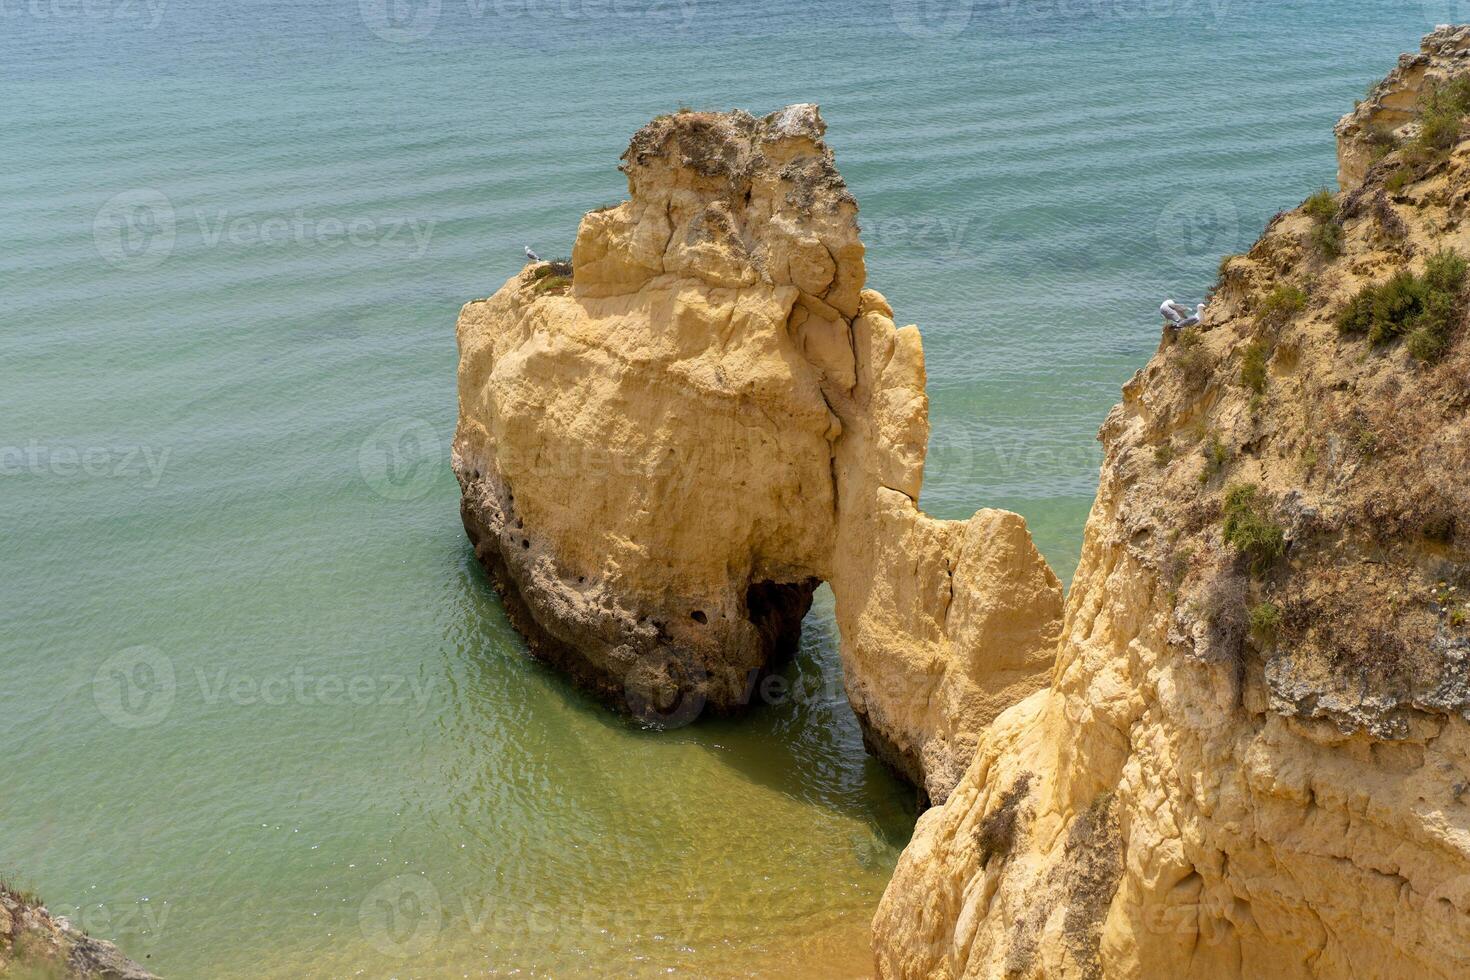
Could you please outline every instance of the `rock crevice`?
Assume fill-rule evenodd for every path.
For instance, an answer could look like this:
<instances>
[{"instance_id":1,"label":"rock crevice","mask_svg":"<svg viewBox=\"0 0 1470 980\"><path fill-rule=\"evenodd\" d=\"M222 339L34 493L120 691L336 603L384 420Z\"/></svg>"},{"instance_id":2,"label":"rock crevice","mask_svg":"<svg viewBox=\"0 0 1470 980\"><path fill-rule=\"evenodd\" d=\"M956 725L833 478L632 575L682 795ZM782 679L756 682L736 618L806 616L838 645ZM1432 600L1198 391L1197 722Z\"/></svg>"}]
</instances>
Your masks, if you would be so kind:
<instances>
[{"instance_id":1,"label":"rock crevice","mask_svg":"<svg viewBox=\"0 0 1470 980\"><path fill-rule=\"evenodd\" d=\"M1347 194L1318 195L1274 220L1250 252L1225 261L1201 331L1166 340L1101 427L1105 459L1050 686L998 716L947 803L923 815L873 921L881 977L1462 977L1470 974L1470 739L1464 691L1470 624L1470 499L1462 480L1470 437L1470 352L1463 273L1417 324L1444 332L1436 346L1391 329L1397 305L1373 303L1374 332L1358 331L1350 311L1390 280L1408 291L1451 251L1470 257L1470 226L1465 226L1470 143L1428 146L1418 138L1423 93L1469 72L1470 28L1436 30L1339 128ZM984 830L993 813L1016 813L1003 849ZM1097 840L1102 859L1080 867L1078 839ZM1393 126L1364 164L1367 128Z\"/></svg>"}]
</instances>

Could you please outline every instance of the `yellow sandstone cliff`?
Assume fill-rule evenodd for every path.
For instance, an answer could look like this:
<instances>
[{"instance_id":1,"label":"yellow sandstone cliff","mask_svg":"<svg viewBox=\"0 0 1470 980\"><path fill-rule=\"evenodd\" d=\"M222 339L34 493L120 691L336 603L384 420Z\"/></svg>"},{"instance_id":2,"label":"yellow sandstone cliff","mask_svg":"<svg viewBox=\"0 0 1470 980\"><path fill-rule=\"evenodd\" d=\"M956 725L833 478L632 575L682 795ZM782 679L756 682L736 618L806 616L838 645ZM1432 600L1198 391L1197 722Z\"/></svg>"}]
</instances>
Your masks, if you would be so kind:
<instances>
[{"instance_id":1,"label":"yellow sandstone cliff","mask_svg":"<svg viewBox=\"0 0 1470 980\"><path fill-rule=\"evenodd\" d=\"M1226 260L1201 330L1166 343L1128 386L1100 432L1106 456L1050 686L1000 715L947 804L924 813L873 922L878 970L883 977L1403 977L1470 977L1470 491L1470 342L1465 339L1465 262L1470 253L1470 144L1462 140L1470 90L1463 78L1470 28L1439 29L1340 128L1344 194L1321 194L1273 221L1250 253Z\"/></svg>"},{"instance_id":2,"label":"yellow sandstone cliff","mask_svg":"<svg viewBox=\"0 0 1470 980\"><path fill-rule=\"evenodd\" d=\"M1101 428L1105 459L1074 585L1059 620L1060 591L1018 516L983 510L967 522L935 522L918 508L928 421L920 340L865 283L855 204L836 172L815 106L794 106L773 115L678 113L645 126L624 155L631 200L583 219L571 265L535 265L460 315L460 423L454 453L467 529L533 650L641 717L670 724L748 704L760 675L790 649L816 582L830 582L837 604L846 688L872 747L931 797L872 924L877 968L882 977L1456 977L1470 975L1470 497L1470 343L1464 339L1470 206L1469 28L1441 28L1338 127L1343 188L1277 217L1249 253L1225 260L1201 329L1166 340Z\"/></svg>"},{"instance_id":3,"label":"yellow sandstone cliff","mask_svg":"<svg viewBox=\"0 0 1470 980\"><path fill-rule=\"evenodd\" d=\"M571 262L532 264L487 300L468 303L459 317L459 422L453 453L466 528L531 650L609 700L651 723L677 726L706 711L733 712L758 699L760 676L792 651L814 587L829 581L835 594L847 688L871 747L936 800L944 799L972 757L980 732L996 714L1045 683L1060 625L1061 589L1017 515L984 510L968 522L935 521L917 508L928 432L923 353L916 327L896 328L884 297L867 289L856 205L835 167L816 105L796 105L759 119L744 113L683 113L657 118L636 134L623 158L630 200L582 220Z\"/></svg>"}]
</instances>

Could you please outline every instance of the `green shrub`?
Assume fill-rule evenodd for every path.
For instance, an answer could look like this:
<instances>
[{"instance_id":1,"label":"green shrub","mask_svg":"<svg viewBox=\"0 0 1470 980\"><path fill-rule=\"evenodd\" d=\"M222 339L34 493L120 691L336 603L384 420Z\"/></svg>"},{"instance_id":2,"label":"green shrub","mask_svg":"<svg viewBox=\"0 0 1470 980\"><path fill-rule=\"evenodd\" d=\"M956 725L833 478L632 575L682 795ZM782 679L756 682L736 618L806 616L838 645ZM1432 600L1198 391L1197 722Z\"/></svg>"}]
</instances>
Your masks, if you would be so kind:
<instances>
[{"instance_id":1,"label":"green shrub","mask_svg":"<svg viewBox=\"0 0 1470 980\"><path fill-rule=\"evenodd\" d=\"M1373 304L1373 319L1367 336L1371 343L1379 345L1389 343L1408 330L1411 321L1424 301L1425 293L1423 281L1407 270L1401 270L1380 287Z\"/></svg>"},{"instance_id":2,"label":"green shrub","mask_svg":"<svg viewBox=\"0 0 1470 980\"><path fill-rule=\"evenodd\" d=\"M1340 257L1343 253L1343 227L1335 221L1326 221L1316 225L1310 234L1310 240L1321 255L1329 259Z\"/></svg>"},{"instance_id":3,"label":"green shrub","mask_svg":"<svg viewBox=\"0 0 1470 980\"><path fill-rule=\"evenodd\" d=\"M1270 518L1257 498L1257 488L1252 484L1237 484L1228 489L1225 496L1223 534L1225 541L1249 557L1252 571L1258 573L1265 572L1285 551L1284 530Z\"/></svg>"},{"instance_id":4,"label":"green shrub","mask_svg":"<svg viewBox=\"0 0 1470 980\"><path fill-rule=\"evenodd\" d=\"M536 280L533 287L533 292L539 294L570 286L572 282L571 277L562 275L548 275Z\"/></svg>"},{"instance_id":5,"label":"green shrub","mask_svg":"<svg viewBox=\"0 0 1470 980\"><path fill-rule=\"evenodd\" d=\"M1414 179L1414 172L1412 168L1407 166L1401 166L1386 178L1384 187L1391 193L1398 194Z\"/></svg>"},{"instance_id":6,"label":"green shrub","mask_svg":"<svg viewBox=\"0 0 1470 980\"><path fill-rule=\"evenodd\" d=\"M1343 253L1342 240L1343 227L1338 220L1340 211L1339 203L1332 192L1324 188L1309 196L1302 206L1302 210L1314 220L1314 226L1308 237L1320 254L1329 259L1338 257Z\"/></svg>"},{"instance_id":7,"label":"green shrub","mask_svg":"<svg viewBox=\"0 0 1470 980\"><path fill-rule=\"evenodd\" d=\"M1300 460L1305 475L1309 475L1316 466L1318 462L1318 452L1314 445L1309 444L1301 451Z\"/></svg>"},{"instance_id":8,"label":"green shrub","mask_svg":"<svg viewBox=\"0 0 1470 980\"><path fill-rule=\"evenodd\" d=\"M1424 277L1432 290L1443 292L1456 292L1463 286L1467 272L1470 268L1470 263L1452 249L1443 249L1428 258L1426 262Z\"/></svg>"},{"instance_id":9,"label":"green shrub","mask_svg":"<svg viewBox=\"0 0 1470 980\"><path fill-rule=\"evenodd\" d=\"M1446 150L1453 146L1460 132L1460 117L1446 113L1426 114L1422 119L1422 126L1419 139L1422 146L1437 150Z\"/></svg>"},{"instance_id":10,"label":"green shrub","mask_svg":"<svg viewBox=\"0 0 1470 980\"><path fill-rule=\"evenodd\" d=\"M1406 339L1406 347L1412 356L1423 362L1433 362L1441 358L1448 348L1448 339L1424 327L1419 327L1410 333Z\"/></svg>"},{"instance_id":11,"label":"green shrub","mask_svg":"<svg viewBox=\"0 0 1470 980\"><path fill-rule=\"evenodd\" d=\"M1305 291L1296 286L1284 285L1275 288L1269 293L1256 313L1255 322L1258 327L1267 328L1275 328L1285 324L1290 318L1306 307L1308 297Z\"/></svg>"},{"instance_id":12,"label":"green shrub","mask_svg":"<svg viewBox=\"0 0 1470 980\"><path fill-rule=\"evenodd\" d=\"M1269 344L1263 339L1258 338L1246 346L1242 359L1241 372L1241 383L1257 395L1264 394L1267 382L1267 362L1271 352Z\"/></svg>"},{"instance_id":13,"label":"green shrub","mask_svg":"<svg viewBox=\"0 0 1470 980\"><path fill-rule=\"evenodd\" d=\"M1345 307L1336 316L1336 326L1339 333L1346 335L1364 335L1372 328L1374 302L1377 291L1370 285L1363 288L1349 300Z\"/></svg>"},{"instance_id":14,"label":"green shrub","mask_svg":"<svg viewBox=\"0 0 1470 980\"><path fill-rule=\"evenodd\" d=\"M1273 637L1280 622L1281 614L1280 608L1266 600L1249 609L1249 620L1251 631L1260 638L1267 639Z\"/></svg>"},{"instance_id":15,"label":"green shrub","mask_svg":"<svg viewBox=\"0 0 1470 980\"><path fill-rule=\"evenodd\" d=\"M1428 259L1422 276L1403 268L1380 286L1364 286L1337 315L1336 324L1340 333L1347 335L1365 335L1375 345L1386 344L1406 335L1411 338L1408 346L1410 354L1423 361L1435 361L1447 350L1464 312L1463 293L1468 267L1466 260L1453 250L1442 250Z\"/></svg>"},{"instance_id":16,"label":"green shrub","mask_svg":"<svg viewBox=\"0 0 1470 980\"><path fill-rule=\"evenodd\" d=\"M1228 463L1230 458L1229 450L1220 439L1218 434L1211 432L1202 449L1202 453L1205 459L1205 466L1200 476L1200 483L1206 483L1223 470Z\"/></svg>"},{"instance_id":17,"label":"green shrub","mask_svg":"<svg viewBox=\"0 0 1470 980\"><path fill-rule=\"evenodd\" d=\"M1470 77L1463 76L1433 88L1421 99L1420 131L1416 141L1419 147L1440 153L1449 150L1458 141L1465 115L1470 114Z\"/></svg>"},{"instance_id":18,"label":"green shrub","mask_svg":"<svg viewBox=\"0 0 1470 980\"><path fill-rule=\"evenodd\" d=\"M4 893L21 904L35 907L44 906L44 902L40 895L33 888L23 887L16 883L0 877L0 893Z\"/></svg>"},{"instance_id":19,"label":"green shrub","mask_svg":"<svg viewBox=\"0 0 1470 980\"><path fill-rule=\"evenodd\" d=\"M1339 207L1334 195L1330 190L1323 188L1314 193L1306 199L1302 207L1303 211L1318 222L1328 222L1338 217Z\"/></svg>"}]
</instances>

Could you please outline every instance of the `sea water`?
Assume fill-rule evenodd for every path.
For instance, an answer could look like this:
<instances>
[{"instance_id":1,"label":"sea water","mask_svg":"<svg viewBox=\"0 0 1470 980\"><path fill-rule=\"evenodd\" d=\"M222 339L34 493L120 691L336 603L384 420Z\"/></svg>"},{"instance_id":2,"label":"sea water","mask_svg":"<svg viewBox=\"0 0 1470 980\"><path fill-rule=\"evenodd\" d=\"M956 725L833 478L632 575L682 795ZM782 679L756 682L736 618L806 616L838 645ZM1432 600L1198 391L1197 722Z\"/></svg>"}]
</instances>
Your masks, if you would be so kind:
<instances>
[{"instance_id":1,"label":"sea water","mask_svg":"<svg viewBox=\"0 0 1470 980\"><path fill-rule=\"evenodd\" d=\"M1467 18L1463 2L1199 0L910 0L801 3L748 0L257 0L203 5L171 0L0 0L0 516L0 739L0 874L40 890L57 910L168 977L753 975L859 975L868 967L867 923L914 822L912 794L867 756L841 694L830 593L819 593L785 699L745 719L649 733L607 713L528 658L464 540L447 453L455 416L455 314L521 268L523 247L567 255L582 213L626 195L616 159L641 122L681 106L767 111L798 100L820 102L838 164L860 203L870 283L924 332L933 428L923 506L950 519L993 505L1022 512L1060 575L1071 576L1097 477L1096 427L1158 342L1160 299L1201 300L1223 255L1249 246L1271 215L1334 179L1332 122L1436 22Z\"/></svg>"}]
</instances>

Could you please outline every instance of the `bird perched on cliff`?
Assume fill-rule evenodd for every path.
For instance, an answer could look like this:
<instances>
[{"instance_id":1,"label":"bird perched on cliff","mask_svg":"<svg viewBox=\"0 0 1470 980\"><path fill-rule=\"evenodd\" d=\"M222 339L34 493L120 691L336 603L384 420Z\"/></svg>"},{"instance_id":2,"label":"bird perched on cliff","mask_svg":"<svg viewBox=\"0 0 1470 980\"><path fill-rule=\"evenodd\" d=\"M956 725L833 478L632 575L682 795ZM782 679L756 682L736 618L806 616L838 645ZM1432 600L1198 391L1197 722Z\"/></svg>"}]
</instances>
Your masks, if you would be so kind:
<instances>
[{"instance_id":1,"label":"bird perched on cliff","mask_svg":"<svg viewBox=\"0 0 1470 980\"><path fill-rule=\"evenodd\" d=\"M1167 299L1160 305L1160 313L1167 322L1167 326L1179 329L1198 325L1202 320L1205 304L1198 304L1192 314L1188 308L1171 299Z\"/></svg>"},{"instance_id":2,"label":"bird perched on cliff","mask_svg":"<svg viewBox=\"0 0 1470 980\"><path fill-rule=\"evenodd\" d=\"M540 262L541 260L539 256L527 245L523 246L526 257L531 262Z\"/></svg>"}]
</instances>

